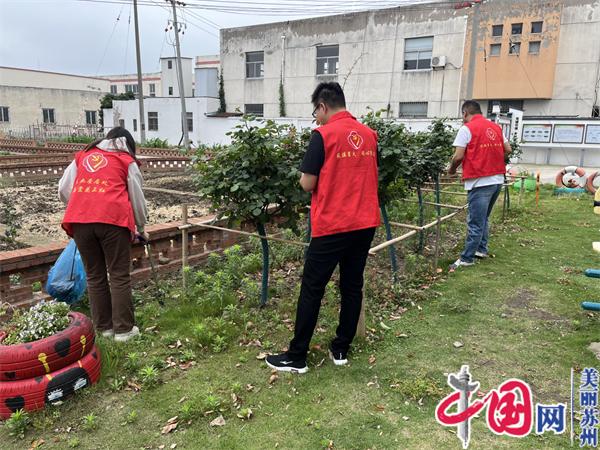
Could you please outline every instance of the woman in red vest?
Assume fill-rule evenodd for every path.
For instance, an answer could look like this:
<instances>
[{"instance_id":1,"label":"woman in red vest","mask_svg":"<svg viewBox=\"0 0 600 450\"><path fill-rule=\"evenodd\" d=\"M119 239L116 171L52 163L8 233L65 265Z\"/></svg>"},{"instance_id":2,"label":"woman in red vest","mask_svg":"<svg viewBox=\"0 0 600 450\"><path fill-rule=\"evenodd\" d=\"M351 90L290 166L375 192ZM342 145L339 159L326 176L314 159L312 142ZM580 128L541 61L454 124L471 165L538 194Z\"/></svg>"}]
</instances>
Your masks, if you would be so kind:
<instances>
[{"instance_id":1,"label":"woman in red vest","mask_svg":"<svg viewBox=\"0 0 600 450\"><path fill-rule=\"evenodd\" d=\"M142 175L135 155L136 149L135 141L129 132L120 126L110 130L104 139L97 140L75 155L74 161L68 166L59 183L59 197L67 206L62 225L67 234L74 239L81 254L87 275L88 291L93 322L97 330L105 337L114 337L115 341L124 342L139 334L139 328L135 327L130 275L130 261L131 243L137 239L149 239L144 230L147 214L146 204L142 188Z\"/></svg>"},{"instance_id":2,"label":"woman in red vest","mask_svg":"<svg viewBox=\"0 0 600 450\"><path fill-rule=\"evenodd\" d=\"M312 192L311 213L311 241L306 256L296 317L294 336L286 353L266 357L267 364L276 370L303 373L307 372L306 357L317 320L324 291L335 268L339 263L340 279L341 308L336 336L330 344L329 354L335 365L344 365L348 363L347 355L358 324L362 300L363 274L370 246L376 230L380 223L378 196L377 133L359 122L347 111L343 90L338 83L320 83L312 95L313 115L320 126L313 133L300 170L302 174L300 184L305 191Z\"/></svg>"}]
</instances>

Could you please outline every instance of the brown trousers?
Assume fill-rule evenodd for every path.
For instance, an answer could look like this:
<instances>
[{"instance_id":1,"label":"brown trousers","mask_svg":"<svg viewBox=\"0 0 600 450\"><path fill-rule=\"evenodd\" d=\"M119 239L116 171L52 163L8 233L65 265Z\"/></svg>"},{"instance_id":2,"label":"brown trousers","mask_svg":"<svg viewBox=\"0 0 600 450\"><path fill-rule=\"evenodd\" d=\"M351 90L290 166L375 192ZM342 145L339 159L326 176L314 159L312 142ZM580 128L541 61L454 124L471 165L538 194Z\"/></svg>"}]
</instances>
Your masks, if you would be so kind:
<instances>
[{"instance_id":1,"label":"brown trousers","mask_svg":"<svg viewBox=\"0 0 600 450\"><path fill-rule=\"evenodd\" d=\"M93 323L98 331L112 330L116 333L124 333L130 331L134 325L134 310L132 296L130 271L131 237L130 231L126 228L108 224L98 223L73 224L73 236L82 258L87 275L88 293Z\"/></svg>"}]
</instances>

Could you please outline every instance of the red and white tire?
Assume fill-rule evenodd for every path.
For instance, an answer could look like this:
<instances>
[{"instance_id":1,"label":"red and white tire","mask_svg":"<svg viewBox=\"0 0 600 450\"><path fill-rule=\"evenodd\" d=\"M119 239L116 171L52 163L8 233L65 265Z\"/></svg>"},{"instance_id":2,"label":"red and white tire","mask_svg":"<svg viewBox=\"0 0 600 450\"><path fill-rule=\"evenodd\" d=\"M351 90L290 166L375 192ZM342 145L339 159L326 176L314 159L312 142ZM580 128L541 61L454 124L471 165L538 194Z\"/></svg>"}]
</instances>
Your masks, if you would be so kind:
<instances>
[{"instance_id":1,"label":"red and white tire","mask_svg":"<svg viewBox=\"0 0 600 450\"><path fill-rule=\"evenodd\" d=\"M591 194L595 194L597 190L600 186L600 177L597 176L600 175L600 172L596 171L589 175L586 182L586 188ZM595 183L596 178L598 181L598 183Z\"/></svg>"},{"instance_id":2,"label":"red and white tire","mask_svg":"<svg viewBox=\"0 0 600 450\"><path fill-rule=\"evenodd\" d=\"M563 169L557 173L555 180L556 186L561 187L573 188L582 187L584 184L581 179L585 176L585 170L576 166L568 166Z\"/></svg>"},{"instance_id":3,"label":"red and white tire","mask_svg":"<svg viewBox=\"0 0 600 450\"><path fill-rule=\"evenodd\" d=\"M0 335L0 382L22 380L37 377L60 369L67 366L80 359L88 353L94 344L95 336L92 322L86 315L76 312L69 312L70 324L66 329L50 337L29 343L5 346L1 344L4 336Z\"/></svg>"},{"instance_id":4,"label":"red and white tire","mask_svg":"<svg viewBox=\"0 0 600 450\"><path fill-rule=\"evenodd\" d=\"M33 378L15 381L0 382L0 418L6 419L14 412L20 409L32 411L44 408L48 404L52 404L66 399L76 391L95 383L99 380L101 371L101 356L95 344L88 353L82 358L65 367L51 373Z\"/></svg>"}]
</instances>

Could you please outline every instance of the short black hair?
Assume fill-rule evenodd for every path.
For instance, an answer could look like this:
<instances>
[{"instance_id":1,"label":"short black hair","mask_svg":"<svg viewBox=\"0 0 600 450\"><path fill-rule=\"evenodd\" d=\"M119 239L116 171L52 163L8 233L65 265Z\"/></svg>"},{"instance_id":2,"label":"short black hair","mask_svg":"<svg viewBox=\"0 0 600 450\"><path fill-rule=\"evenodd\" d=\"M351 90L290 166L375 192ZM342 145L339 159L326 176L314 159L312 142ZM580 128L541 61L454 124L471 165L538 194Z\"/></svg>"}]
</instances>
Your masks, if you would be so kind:
<instances>
[{"instance_id":1,"label":"short black hair","mask_svg":"<svg viewBox=\"0 0 600 450\"><path fill-rule=\"evenodd\" d=\"M345 108L346 106L345 96L342 88L338 82L322 82L317 86L312 95L311 100L312 104L316 107L318 104L323 103L332 108Z\"/></svg>"},{"instance_id":2,"label":"short black hair","mask_svg":"<svg viewBox=\"0 0 600 450\"><path fill-rule=\"evenodd\" d=\"M463 113L465 112L469 114L469 115L482 114L482 112L481 107L479 103L473 100L468 100L463 103L461 110Z\"/></svg>"}]
</instances>

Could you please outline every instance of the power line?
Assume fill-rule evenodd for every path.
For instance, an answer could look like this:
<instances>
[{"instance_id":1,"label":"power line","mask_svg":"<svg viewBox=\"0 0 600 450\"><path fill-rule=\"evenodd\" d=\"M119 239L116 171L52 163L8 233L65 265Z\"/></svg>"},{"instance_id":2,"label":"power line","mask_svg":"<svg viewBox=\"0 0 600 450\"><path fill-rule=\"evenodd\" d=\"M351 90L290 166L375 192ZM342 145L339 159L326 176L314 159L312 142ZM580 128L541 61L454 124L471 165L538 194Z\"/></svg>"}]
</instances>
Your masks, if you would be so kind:
<instances>
[{"instance_id":1,"label":"power line","mask_svg":"<svg viewBox=\"0 0 600 450\"><path fill-rule=\"evenodd\" d=\"M131 5L130 8L128 20L128 25L126 42L125 49L125 53L124 64L123 73L127 73L127 63L128 51L129 39L131 24L131 7L132 9Z\"/></svg>"},{"instance_id":2,"label":"power line","mask_svg":"<svg viewBox=\"0 0 600 450\"><path fill-rule=\"evenodd\" d=\"M124 5L122 5L119 11L119 13L116 19L111 32L108 39L103 53L99 63L95 74L98 75L103 62L107 52L109 46L117 25L119 22Z\"/></svg>"}]
</instances>

